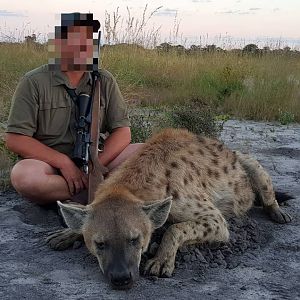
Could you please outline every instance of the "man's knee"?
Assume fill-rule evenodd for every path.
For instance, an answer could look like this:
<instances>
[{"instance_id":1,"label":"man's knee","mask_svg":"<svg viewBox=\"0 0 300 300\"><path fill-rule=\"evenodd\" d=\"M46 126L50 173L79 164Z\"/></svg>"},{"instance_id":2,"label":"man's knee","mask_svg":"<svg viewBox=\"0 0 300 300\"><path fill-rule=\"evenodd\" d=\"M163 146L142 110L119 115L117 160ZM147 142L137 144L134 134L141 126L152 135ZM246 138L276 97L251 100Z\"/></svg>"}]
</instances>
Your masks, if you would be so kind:
<instances>
[{"instance_id":1,"label":"man's knee","mask_svg":"<svg viewBox=\"0 0 300 300\"><path fill-rule=\"evenodd\" d=\"M51 167L45 163L33 160L27 159L29 160L24 160L20 161L12 168L11 175L11 183L18 193L27 198L31 200L35 200L41 195L43 187L47 179L47 175L46 172L47 166Z\"/></svg>"}]
</instances>

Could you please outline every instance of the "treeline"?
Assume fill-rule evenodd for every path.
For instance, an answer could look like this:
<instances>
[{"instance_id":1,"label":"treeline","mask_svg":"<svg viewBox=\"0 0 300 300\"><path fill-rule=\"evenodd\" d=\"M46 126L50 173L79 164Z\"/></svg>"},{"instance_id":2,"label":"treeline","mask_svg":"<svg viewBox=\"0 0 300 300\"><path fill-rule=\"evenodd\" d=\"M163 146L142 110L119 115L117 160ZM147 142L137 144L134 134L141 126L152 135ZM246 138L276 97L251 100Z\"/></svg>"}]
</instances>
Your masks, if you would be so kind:
<instances>
[{"instance_id":1,"label":"treeline","mask_svg":"<svg viewBox=\"0 0 300 300\"><path fill-rule=\"evenodd\" d=\"M300 51L287 46L280 48L271 49L269 46L264 46L263 48L259 48L255 43L248 44L242 48L228 49L224 49L214 44L202 46L203 45L191 45L189 48L179 44L177 45L168 42L164 42L154 48L156 50L160 53L192 54L213 53L227 53L244 54L250 54L259 55L271 53L275 54L279 54L300 55ZM47 43L41 43L37 41L37 37L34 33L33 35L26 36L23 42L26 45L33 46L37 49L43 49L47 47ZM140 45L134 44L118 43L120 44L103 44L103 47L111 48L120 46L123 47L133 47L143 49L144 47ZM0 44L21 44L18 42L0 42Z\"/></svg>"},{"instance_id":2,"label":"treeline","mask_svg":"<svg viewBox=\"0 0 300 300\"><path fill-rule=\"evenodd\" d=\"M159 52L164 53L175 52L179 54L182 53L188 54L209 53L213 53L218 52L222 53L229 52L239 54L245 54L243 53L251 54L255 54L257 55L269 53L280 54L296 54L300 55L300 51L292 49L287 46L283 48L272 49L267 46L260 48L255 44L248 44L242 48L230 49L224 49L213 44L204 46L198 45L192 45L188 48L181 45L173 45L170 43L165 42L156 47Z\"/></svg>"}]
</instances>

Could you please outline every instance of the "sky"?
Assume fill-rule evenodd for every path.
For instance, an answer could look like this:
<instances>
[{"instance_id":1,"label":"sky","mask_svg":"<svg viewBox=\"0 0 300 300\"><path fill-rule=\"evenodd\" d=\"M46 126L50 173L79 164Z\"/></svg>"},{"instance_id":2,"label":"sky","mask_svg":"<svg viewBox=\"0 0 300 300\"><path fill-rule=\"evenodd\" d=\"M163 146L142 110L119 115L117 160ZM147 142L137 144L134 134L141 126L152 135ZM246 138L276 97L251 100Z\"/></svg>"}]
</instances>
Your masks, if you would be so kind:
<instances>
[{"instance_id":1,"label":"sky","mask_svg":"<svg viewBox=\"0 0 300 300\"><path fill-rule=\"evenodd\" d=\"M20 1L14 0L0 0L0 36L2 40L5 35L20 37L29 34L36 33L41 37L47 38L47 34L53 31L54 26L60 24L56 16L62 12L91 12L104 24L105 11L112 15L119 6L119 12L122 18L127 19L127 6L132 16L141 19L144 8L148 4L147 11L148 15L157 8L159 8L149 21L147 26L160 29L161 41L169 41L185 44L197 44L214 43L222 45L222 43L230 43L234 46L243 43L255 42L262 45L274 46L278 43L281 47L287 45L300 49L300 0L190 0L120 0L116 1L106 0L45 0L41 1L33 0ZM173 38L174 24L180 24L176 42Z\"/></svg>"}]
</instances>

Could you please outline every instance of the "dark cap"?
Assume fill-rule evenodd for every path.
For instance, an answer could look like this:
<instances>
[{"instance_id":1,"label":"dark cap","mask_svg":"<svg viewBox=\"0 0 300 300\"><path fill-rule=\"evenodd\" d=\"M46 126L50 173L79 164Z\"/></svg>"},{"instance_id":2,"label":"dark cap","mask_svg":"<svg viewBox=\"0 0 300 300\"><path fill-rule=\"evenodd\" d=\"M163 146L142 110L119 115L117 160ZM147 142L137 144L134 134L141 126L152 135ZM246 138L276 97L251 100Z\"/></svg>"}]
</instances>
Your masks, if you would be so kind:
<instances>
[{"instance_id":1,"label":"dark cap","mask_svg":"<svg viewBox=\"0 0 300 300\"><path fill-rule=\"evenodd\" d=\"M91 13L82 13L76 12L74 13L62 13L61 16L61 26L69 27L70 26L89 26L93 27L93 32L97 32L98 31L100 27L100 23L98 20L94 20L93 18L93 14Z\"/></svg>"}]
</instances>

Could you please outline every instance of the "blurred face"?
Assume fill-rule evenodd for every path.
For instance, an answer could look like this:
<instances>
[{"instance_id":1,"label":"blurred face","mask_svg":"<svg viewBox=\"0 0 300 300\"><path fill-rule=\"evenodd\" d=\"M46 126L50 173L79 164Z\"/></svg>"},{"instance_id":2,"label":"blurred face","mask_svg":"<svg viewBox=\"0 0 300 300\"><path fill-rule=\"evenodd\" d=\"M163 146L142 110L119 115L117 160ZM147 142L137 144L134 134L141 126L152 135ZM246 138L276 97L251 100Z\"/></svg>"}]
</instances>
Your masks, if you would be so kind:
<instances>
[{"instance_id":1,"label":"blurred face","mask_svg":"<svg viewBox=\"0 0 300 300\"><path fill-rule=\"evenodd\" d=\"M96 42L93 38L93 28L86 26L68 26L67 38L54 38L54 45L55 59L59 59L61 71L85 71L90 70L91 66L93 66L93 59L95 56L96 49L97 47Z\"/></svg>"}]
</instances>

